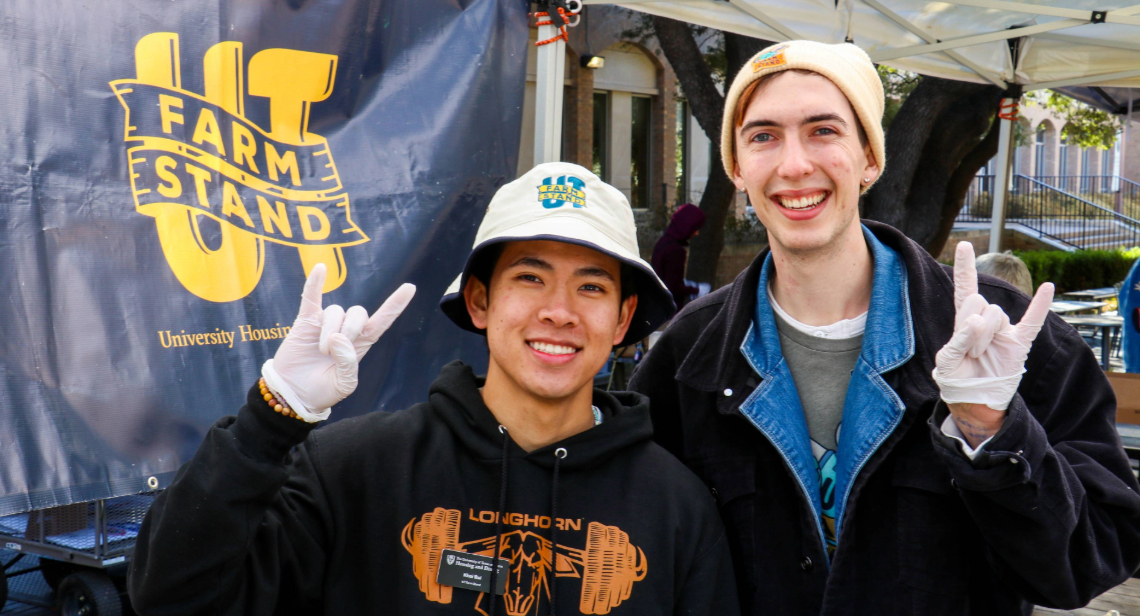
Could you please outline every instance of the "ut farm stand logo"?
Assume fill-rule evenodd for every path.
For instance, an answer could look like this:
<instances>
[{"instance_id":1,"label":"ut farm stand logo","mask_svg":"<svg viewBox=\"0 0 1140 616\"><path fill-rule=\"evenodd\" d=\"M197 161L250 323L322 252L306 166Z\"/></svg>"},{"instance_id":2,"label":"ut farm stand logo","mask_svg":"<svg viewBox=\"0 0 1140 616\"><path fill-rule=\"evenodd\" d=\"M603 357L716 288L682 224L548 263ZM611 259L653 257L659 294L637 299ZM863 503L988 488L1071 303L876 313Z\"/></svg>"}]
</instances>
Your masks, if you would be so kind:
<instances>
[{"instance_id":1,"label":"ut farm stand logo","mask_svg":"<svg viewBox=\"0 0 1140 616\"><path fill-rule=\"evenodd\" d=\"M580 178L570 175L545 178L538 187L538 200L545 209L553 209L568 205L577 208L582 208L586 206L586 196L584 190L585 182Z\"/></svg>"},{"instance_id":2,"label":"ut farm stand logo","mask_svg":"<svg viewBox=\"0 0 1140 616\"><path fill-rule=\"evenodd\" d=\"M758 72L763 69L772 67L781 66L787 63L784 52L789 45L784 44L771 49L756 58L752 62L752 72Z\"/></svg>"},{"instance_id":3,"label":"ut farm stand logo","mask_svg":"<svg viewBox=\"0 0 1140 616\"><path fill-rule=\"evenodd\" d=\"M308 131L311 104L327 99L333 90L337 61L334 55L280 48L261 50L245 66L241 42L221 42L206 50L202 63L205 91L201 94L182 89L178 34L160 31L143 37L135 47L136 78L112 81L109 85L126 111L125 135L136 212L153 217L164 256L179 282L192 294L211 302L231 302L245 297L257 286L265 265L265 241L297 248L305 273L318 263L326 263L329 273L323 292L339 288L348 274L342 248L370 241L350 217L348 194L343 187L326 138ZM262 128L245 116L245 93L269 99L269 125Z\"/></svg>"}]
</instances>

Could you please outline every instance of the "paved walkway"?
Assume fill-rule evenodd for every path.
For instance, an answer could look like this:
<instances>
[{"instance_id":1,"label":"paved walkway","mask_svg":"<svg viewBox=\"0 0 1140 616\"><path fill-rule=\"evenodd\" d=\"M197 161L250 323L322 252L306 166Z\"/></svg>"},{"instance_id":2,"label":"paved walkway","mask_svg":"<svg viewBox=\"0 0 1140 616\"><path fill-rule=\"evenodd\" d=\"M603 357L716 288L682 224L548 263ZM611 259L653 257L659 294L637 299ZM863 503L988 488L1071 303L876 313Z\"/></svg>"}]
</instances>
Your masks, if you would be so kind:
<instances>
[{"instance_id":1,"label":"paved walkway","mask_svg":"<svg viewBox=\"0 0 1140 616\"><path fill-rule=\"evenodd\" d=\"M1114 610L1121 616L1140 616L1140 579L1132 578L1121 585L1092 601L1087 607L1072 611L1068 611L1039 608L1034 612L1034 616L1050 616L1060 614L1075 616L1102 616Z\"/></svg>"}]
</instances>

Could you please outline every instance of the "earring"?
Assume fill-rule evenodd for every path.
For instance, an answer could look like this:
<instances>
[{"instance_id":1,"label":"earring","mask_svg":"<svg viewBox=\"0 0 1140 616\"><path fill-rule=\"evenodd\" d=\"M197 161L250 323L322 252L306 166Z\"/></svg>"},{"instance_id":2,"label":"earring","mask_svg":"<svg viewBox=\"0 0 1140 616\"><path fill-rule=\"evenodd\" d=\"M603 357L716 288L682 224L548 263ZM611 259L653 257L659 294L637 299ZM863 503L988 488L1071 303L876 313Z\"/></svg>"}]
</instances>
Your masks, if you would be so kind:
<instances>
[{"instance_id":1,"label":"earring","mask_svg":"<svg viewBox=\"0 0 1140 616\"><path fill-rule=\"evenodd\" d=\"M863 178L863 181L865 184L870 182L871 181L870 178Z\"/></svg>"}]
</instances>

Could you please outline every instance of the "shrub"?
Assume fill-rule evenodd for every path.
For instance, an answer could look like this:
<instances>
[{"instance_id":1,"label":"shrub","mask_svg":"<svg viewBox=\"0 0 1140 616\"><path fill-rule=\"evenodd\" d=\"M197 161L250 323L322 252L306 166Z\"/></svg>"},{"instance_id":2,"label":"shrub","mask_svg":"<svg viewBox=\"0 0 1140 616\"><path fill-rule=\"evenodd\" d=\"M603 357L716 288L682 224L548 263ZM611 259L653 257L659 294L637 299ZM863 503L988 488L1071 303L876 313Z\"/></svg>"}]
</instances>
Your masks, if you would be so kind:
<instances>
[{"instance_id":1,"label":"shrub","mask_svg":"<svg viewBox=\"0 0 1140 616\"><path fill-rule=\"evenodd\" d=\"M1140 246L1129 249L1061 251L1015 251L1015 254L1025 262L1033 280L1034 288L1045 282L1054 282L1057 294L1079 290L1113 286L1123 281L1136 259L1140 257Z\"/></svg>"}]
</instances>

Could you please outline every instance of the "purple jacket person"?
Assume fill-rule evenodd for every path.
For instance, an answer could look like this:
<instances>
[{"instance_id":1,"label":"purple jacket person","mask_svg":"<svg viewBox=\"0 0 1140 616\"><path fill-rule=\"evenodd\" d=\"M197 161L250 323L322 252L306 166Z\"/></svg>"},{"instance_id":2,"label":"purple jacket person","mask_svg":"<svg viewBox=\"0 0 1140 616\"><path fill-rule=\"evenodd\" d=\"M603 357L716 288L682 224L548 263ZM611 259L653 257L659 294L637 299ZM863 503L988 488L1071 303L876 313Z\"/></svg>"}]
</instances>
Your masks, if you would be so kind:
<instances>
[{"instance_id":1,"label":"purple jacket person","mask_svg":"<svg viewBox=\"0 0 1140 616\"><path fill-rule=\"evenodd\" d=\"M679 311L690 300L690 296L698 292L697 287L685 285L685 271L688 253L687 251L688 241L697 234L705 222L706 214L694 204L687 203L680 206L673 215L664 235L656 243L651 260L652 267L671 293Z\"/></svg>"}]
</instances>

